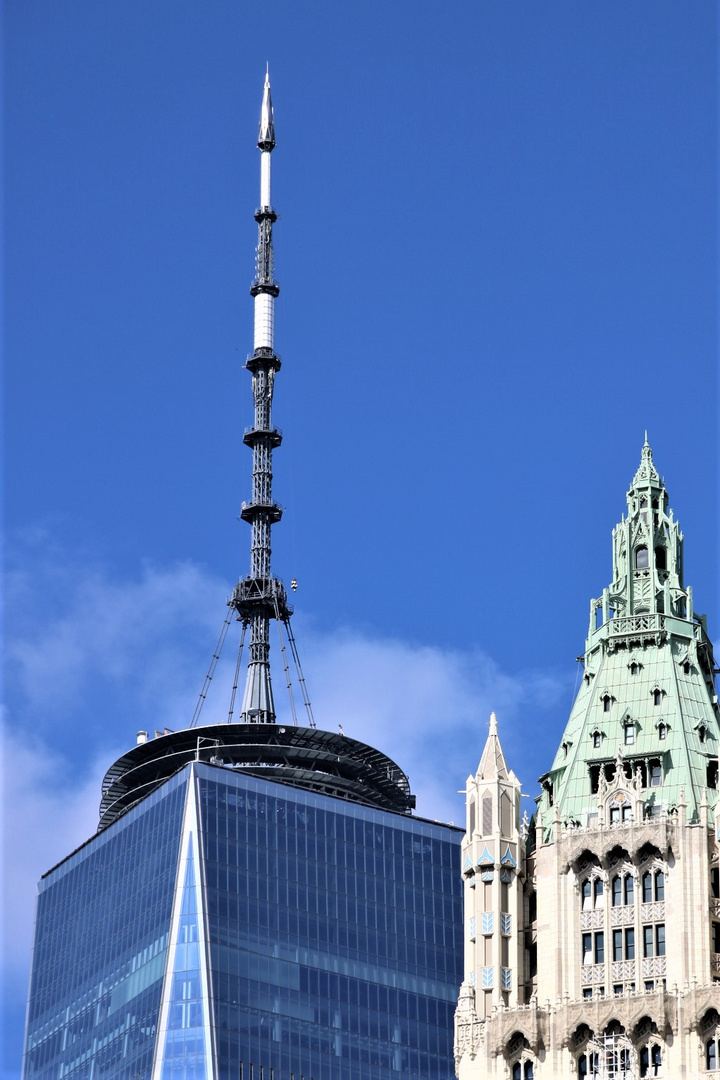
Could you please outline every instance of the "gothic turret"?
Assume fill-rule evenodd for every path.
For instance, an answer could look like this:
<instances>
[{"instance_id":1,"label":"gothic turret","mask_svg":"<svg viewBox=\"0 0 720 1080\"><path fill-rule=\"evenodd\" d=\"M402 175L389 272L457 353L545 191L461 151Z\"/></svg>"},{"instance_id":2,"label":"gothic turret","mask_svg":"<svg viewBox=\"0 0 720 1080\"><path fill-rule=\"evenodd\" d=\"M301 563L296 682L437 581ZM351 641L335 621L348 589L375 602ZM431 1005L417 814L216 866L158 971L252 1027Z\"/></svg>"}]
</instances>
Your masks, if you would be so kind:
<instances>
[{"instance_id":1,"label":"gothic turret","mask_svg":"<svg viewBox=\"0 0 720 1080\"><path fill-rule=\"evenodd\" d=\"M523 901L522 884L524 873L520 819L520 785L513 772L508 769L499 738L495 713L490 717L489 732L476 774L467 778L466 787L466 832L462 852L465 887L465 979L466 995L474 991L478 1019L489 1016L494 1006L521 1003L523 974L522 935L517 931L523 920L522 905Z\"/></svg>"},{"instance_id":2,"label":"gothic turret","mask_svg":"<svg viewBox=\"0 0 720 1080\"><path fill-rule=\"evenodd\" d=\"M589 630L585 648L583 681L551 769L542 779L544 791L540 804L546 830L556 812L562 820L585 825L595 820L650 816L676 809L683 797L689 821L698 821L704 790L712 808L717 801L717 762L720 728L713 679L713 658L704 618L693 613L692 590L683 583L683 535L668 505L668 493L655 467L646 437L639 466L627 493L628 513L612 531L613 579L600 598L591 600Z\"/></svg>"}]
</instances>

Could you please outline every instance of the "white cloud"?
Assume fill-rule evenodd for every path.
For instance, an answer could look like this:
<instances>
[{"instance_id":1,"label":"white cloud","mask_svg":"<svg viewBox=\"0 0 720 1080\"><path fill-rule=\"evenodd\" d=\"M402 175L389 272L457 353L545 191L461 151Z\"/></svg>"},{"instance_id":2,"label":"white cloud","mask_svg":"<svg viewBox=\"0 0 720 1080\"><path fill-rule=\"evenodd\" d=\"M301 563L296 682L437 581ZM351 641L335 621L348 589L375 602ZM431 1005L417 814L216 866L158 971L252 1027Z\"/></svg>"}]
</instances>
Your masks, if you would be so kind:
<instances>
[{"instance_id":1,"label":"white cloud","mask_svg":"<svg viewBox=\"0 0 720 1080\"><path fill-rule=\"evenodd\" d=\"M67 782L68 764L62 755L51 751L41 739L28 734L21 736L4 730L3 735L4 782L3 801L3 862L5 867L4 914L5 941L4 948L6 986L13 995L24 994L29 967L29 957L34 901L38 881L43 874L94 833L97 826L100 784L104 769L99 763L88 763L85 780L79 785Z\"/></svg>"}]
</instances>

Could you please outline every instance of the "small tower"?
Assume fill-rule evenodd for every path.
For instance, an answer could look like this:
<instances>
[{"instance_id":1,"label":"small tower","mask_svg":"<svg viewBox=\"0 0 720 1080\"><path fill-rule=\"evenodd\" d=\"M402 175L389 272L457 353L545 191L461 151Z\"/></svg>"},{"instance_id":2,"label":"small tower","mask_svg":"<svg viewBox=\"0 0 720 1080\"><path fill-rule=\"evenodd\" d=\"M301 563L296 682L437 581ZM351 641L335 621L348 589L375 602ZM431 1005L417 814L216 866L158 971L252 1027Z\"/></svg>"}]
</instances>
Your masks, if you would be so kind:
<instances>
[{"instance_id":1,"label":"small tower","mask_svg":"<svg viewBox=\"0 0 720 1080\"><path fill-rule=\"evenodd\" d=\"M506 763L499 737L495 713L490 718L488 734L476 775L468 777L466 785L466 832L462 849L464 888L465 955L464 978L456 1018L456 1056L462 1061L464 1048L477 1053L478 1021L485 1021L498 1010L516 1007L524 1001L523 986L525 979L524 921L524 850L520 818L520 784Z\"/></svg>"},{"instance_id":2,"label":"small tower","mask_svg":"<svg viewBox=\"0 0 720 1080\"><path fill-rule=\"evenodd\" d=\"M241 517L251 525L251 554L249 575L237 583L230 602L243 624L250 627L249 660L245 688L240 712L243 723L274 723L276 717L270 671L270 621L274 619L287 623L291 613L283 583L271 573L271 527L280 520L283 512L272 496L272 452L282 441L281 433L273 426L271 413L275 377L282 364L274 349L274 304L280 290L275 280L272 230L277 218L271 199L271 156L276 142L269 76L266 72L257 145L261 153L260 204L254 215L258 225L258 242L256 252L256 275L250 291L254 299L254 351L245 364L251 373L254 404L254 424L244 435L244 441L253 451L251 500L242 504Z\"/></svg>"}]
</instances>

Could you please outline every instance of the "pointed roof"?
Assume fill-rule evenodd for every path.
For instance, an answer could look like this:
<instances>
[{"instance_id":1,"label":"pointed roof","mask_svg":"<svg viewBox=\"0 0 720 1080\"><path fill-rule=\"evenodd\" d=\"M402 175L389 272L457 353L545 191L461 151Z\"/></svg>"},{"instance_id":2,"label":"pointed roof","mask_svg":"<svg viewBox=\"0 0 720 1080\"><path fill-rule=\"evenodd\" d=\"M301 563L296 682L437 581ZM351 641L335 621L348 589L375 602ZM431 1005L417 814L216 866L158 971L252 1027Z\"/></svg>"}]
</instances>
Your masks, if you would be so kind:
<instances>
[{"instance_id":1,"label":"pointed roof","mask_svg":"<svg viewBox=\"0 0 720 1080\"><path fill-rule=\"evenodd\" d=\"M645 439L641 453L641 461L633 479L631 485L631 489L640 486L647 487L648 484L661 484L661 480L653 462L652 451L648 441L647 432L646 430Z\"/></svg>"},{"instance_id":2,"label":"pointed roof","mask_svg":"<svg viewBox=\"0 0 720 1080\"><path fill-rule=\"evenodd\" d=\"M261 150L270 151L276 146L275 140L274 119L269 76L269 66L265 77L258 140L258 146Z\"/></svg>"},{"instance_id":3,"label":"pointed roof","mask_svg":"<svg viewBox=\"0 0 720 1080\"><path fill-rule=\"evenodd\" d=\"M508 771L503 752L498 735L496 714L492 712L490 717L489 726L489 732L477 771L478 776L484 779L497 778L495 777L507 778Z\"/></svg>"}]
</instances>

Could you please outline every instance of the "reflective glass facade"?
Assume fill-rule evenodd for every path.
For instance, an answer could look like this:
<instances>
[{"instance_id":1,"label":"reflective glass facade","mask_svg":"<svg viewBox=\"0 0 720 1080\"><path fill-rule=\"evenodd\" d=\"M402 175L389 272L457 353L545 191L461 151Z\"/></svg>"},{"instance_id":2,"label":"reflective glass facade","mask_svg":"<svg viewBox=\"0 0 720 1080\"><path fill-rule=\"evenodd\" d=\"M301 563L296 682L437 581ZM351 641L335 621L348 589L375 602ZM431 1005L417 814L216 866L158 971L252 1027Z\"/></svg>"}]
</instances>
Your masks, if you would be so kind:
<instances>
[{"instance_id":1,"label":"reflective glass facade","mask_svg":"<svg viewBox=\"0 0 720 1080\"><path fill-rule=\"evenodd\" d=\"M143 804L128 812L112 829L95 837L42 879L38 895L23 1075L29 1080L84 1080L91 1077L150 1077L176 876L186 785L184 776L177 776L146 799Z\"/></svg>"},{"instance_id":2,"label":"reflective glass facade","mask_svg":"<svg viewBox=\"0 0 720 1080\"><path fill-rule=\"evenodd\" d=\"M459 870L460 830L255 778L234 770L196 764L189 766L64 863L44 880L39 906L25 1077L106 1077L121 1080L319 1080L449 1080L454 1074L452 1047L453 1014L462 973L462 929ZM140 971L156 965L131 986L133 957L161 941ZM106 869L119 860L100 891L93 895L95 851ZM82 975L73 950L86 954L93 974ZM68 1038L70 1017L86 1016L73 1041ZM122 936L123 948L107 954L105 938ZM107 997L122 1003L105 1016L99 1003ZM84 927L98 923L92 945L84 946ZM159 829L163 833L164 855L158 858ZM60 938L66 939L65 954L55 952Z\"/></svg>"}]
</instances>

